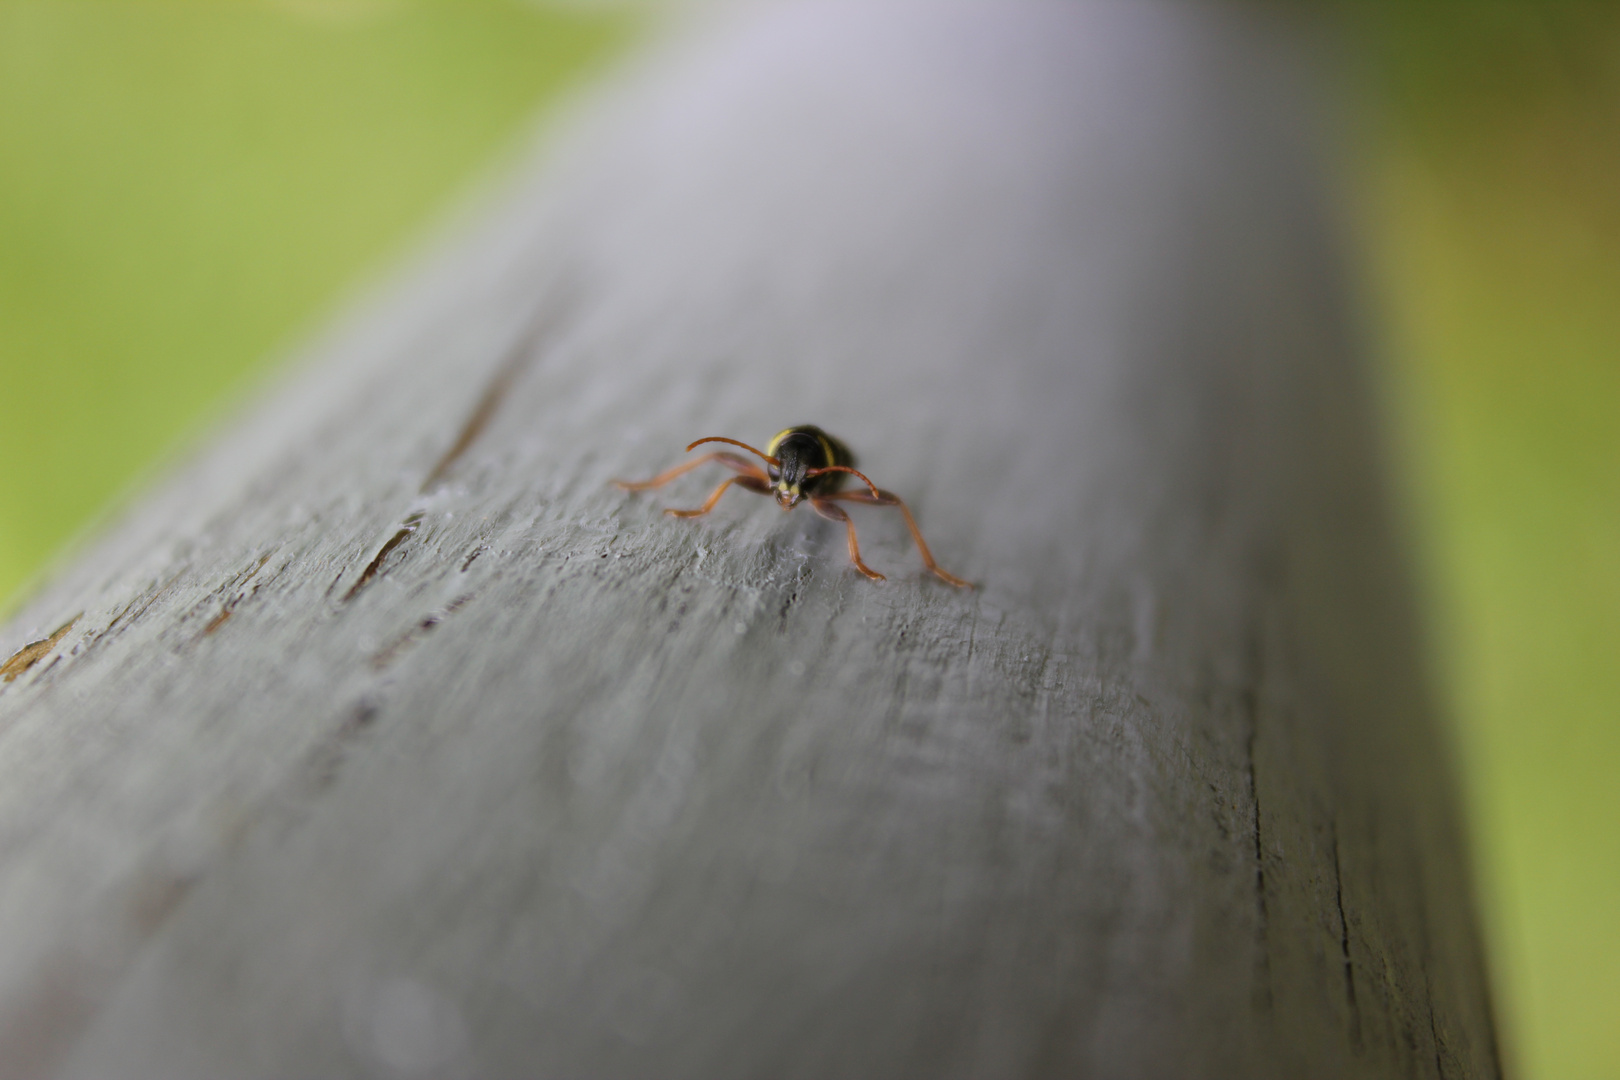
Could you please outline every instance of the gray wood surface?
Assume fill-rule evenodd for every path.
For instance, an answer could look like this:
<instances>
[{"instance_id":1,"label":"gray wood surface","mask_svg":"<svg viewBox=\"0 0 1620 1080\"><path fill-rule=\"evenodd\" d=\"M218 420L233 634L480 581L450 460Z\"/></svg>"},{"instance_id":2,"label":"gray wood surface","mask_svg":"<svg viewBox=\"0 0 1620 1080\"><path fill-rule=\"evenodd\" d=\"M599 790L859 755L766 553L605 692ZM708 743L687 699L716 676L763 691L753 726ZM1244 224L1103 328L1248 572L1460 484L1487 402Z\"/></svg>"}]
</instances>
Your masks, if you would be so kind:
<instances>
[{"instance_id":1,"label":"gray wood surface","mask_svg":"<svg viewBox=\"0 0 1620 1080\"><path fill-rule=\"evenodd\" d=\"M1492 1077L1499 1072L1459 830L1382 493L1368 399L1300 44L1254 11L1124 4L860 5L770 7L695 31L626 72L479 225L332 329L290 377L113 523L0 633L0 864L0 1074L74 1077ZM722 478L707 471L643 496L608 486L679 462L685 442L712 433L759 441L793 422L817 422L849 441L876 482L907 496L942 565L980 584L966 593L926 577L893 511L854 507L877 584L850 569L838 526L739 491L701 522L667 519Z\"/></svg>"}]
</instances>

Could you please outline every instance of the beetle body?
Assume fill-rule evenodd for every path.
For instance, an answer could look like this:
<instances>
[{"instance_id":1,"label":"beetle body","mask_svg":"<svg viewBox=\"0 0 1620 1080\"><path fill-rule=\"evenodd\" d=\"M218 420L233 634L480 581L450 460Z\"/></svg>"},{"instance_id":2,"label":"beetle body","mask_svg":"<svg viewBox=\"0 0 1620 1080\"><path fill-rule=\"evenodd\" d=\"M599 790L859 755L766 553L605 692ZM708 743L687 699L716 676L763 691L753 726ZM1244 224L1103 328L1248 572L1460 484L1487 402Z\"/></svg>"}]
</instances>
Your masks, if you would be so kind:
<instances>
[{"instance_id":1,"label":"beetle body","mask_svg":"<svg viewBox=\"0 0 1620 1080\"><path fill-rule=\"evenodd\" d=\"M777 458L777 465L766 464L774 496L783 510L790 510L804 498L828 495L839 490L850 474L842 471L815 472L832 467L853 469L857 462L844 443L812 425L800 425L783 430L768 443L765 452L766 458Z\"/></svg>"},{"instance_id":2,"label":"beetle body","mask_svg":"<svg viewBox=\"0 0 1620 1080\"><path fill-rule=\"evenodd\" d=\"M679 517L697 517L709 513L733 484L755 493L773 496L782 510L790 510L806 499L820 516L846 525L850 560L862 574L876 581L885 577L865 564L860 555L854 524L839 502L847 502L899 508L928 570L954 586L972 588L970 583L943 570L935 562L909 509L897 495L879 489L855 467L855 457L843 443L814 425L800 425L778 432L763 451L729 437L706 437L687 445L688 452L703 443L720 442L739 447L761 459L762 465L729 451L714 451L663 472L646 481L613 481L620 487L633 491L656 488L705 463L717 462L735 473L719 485L700 508L689 510L668 509L664 512ZM840 490L850 475L859 479L866 488L849 491Z\"/></svg>"}]
</instances>

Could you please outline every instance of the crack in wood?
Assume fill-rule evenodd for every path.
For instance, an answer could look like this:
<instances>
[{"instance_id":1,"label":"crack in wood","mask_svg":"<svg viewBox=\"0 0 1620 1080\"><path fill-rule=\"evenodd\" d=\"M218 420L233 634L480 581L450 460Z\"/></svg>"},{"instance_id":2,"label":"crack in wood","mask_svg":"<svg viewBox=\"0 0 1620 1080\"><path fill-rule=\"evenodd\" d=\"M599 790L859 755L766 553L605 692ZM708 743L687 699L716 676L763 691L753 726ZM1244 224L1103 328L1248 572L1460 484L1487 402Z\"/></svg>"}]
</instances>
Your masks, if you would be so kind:
<instances>
[{"instance_id":1,"label":"crack in wood","mask_svg":"<svg viewBox=\"0 0 1620 1080\"><path fill-rule=\"evenodd\" d=\"M47 637L25 645L2 664L0 664L0 679L9 684L36 664L50 652L72 629L84 613L80 612Z\"/></svg>"},{"instance_id":2,"label":"crack in wood","mask_svg":"<svg viewBox=\"0 0 1620 1080\"><path fill-rule=\"evenodd\" d=\"M411 648L446 620L475 598L476 593L468 593L457 597L440 610L427 614L378 652L372 659L372 667L378 671L384 670L395 662L401 654Z\"/></svg>"},{"instance_id":3,"label":"crack in wood","mask_svg":"<svg viewBox=\"0 0 1620 1080\"><path fill-rule=\"evenodd\" d=\"M1494 999L1490 993L1488 980L1482 978L1476 980L1475 989L1482 1001L1482 1013L1487 1043L1490 1051L1489 1056L1493 1080L1504 1080L1504 1073L1500 1039L1497 1031Z\"/></svg>"},{"instance_id":4,"label":"crack in wood","mask_svg":"<svg viewBox=\"0 0 1620 1080\"><path fill-rule=\"evenodd\" d=\"M375 722L381 711L381 703L374 697L367 695L359 700L337 727L314 747L307 757L304 772L311 789L317 793L329 787L336 779L348 746Z\"/></svg>"},{"instance_id":5,"label":"crack in wood","mask_svg":"<svg viewBox=\"0 0 1620 1080\"><path fill-rule=\"evenodd\" d=\"M1331 825L1331 841L1333 860L1336 908L1341 928L1340 940L1346 995L1351 1017L1351 1040L1353 1046L1360 1048L1362 1041L1362 1026L1355 986L1353 961L1350 946L1348 925L1343 896L1343 886L1337 825L1335 820Z\"/></svg>"},{"instance_id":6,"label":"crack in wood","mask_svg":"<svg viewBox=\"0 0 1620 1080\"><path fill-rule=\"evenodd\" d=\"M333 579L323 594L323 599L330 599L331 595L336 591L344 576L345 571L341 569L335 575Z\"/></svg>"},{"instance_id":7,"label":"crack in wood","mask_svg":"<svg viewBox=\"0 0 1620 1080\"><path fill-rule=\"evenodd\" d=\"M342 597L342 602L347 603L382 573L382 569L387 558L411 536L415 533L423 518L423 512L416 512L407 517L400 528L379 550L376 555L362 572L359 578Z\"/></svg>"},{"instance_id":8,"label":"crack in wood","mask_svg":"<svg viewBox=\"0 0 1620 1080\"><path fill-rule=\"evenodd\" d=\"M1269 923L1261 814L1256 771L1256 745L1258 741L1264 662L1260 631L1256 629L1252 634L1250 642L1249 682L1243 695L1249 726L1246 742L1246 772L1252 811L1253 853L1255 868L1255 888L1258 930L1257 982L1255 996L1257 1006L1270 1010L1272 1002L1269 944Z\"/></svg>"},{"instance_id":9,"label":"crack in wood","mask_svg":"<svg viewBox=\"0 0 1620 1080\"><path fill-rule=\"evenodd\" d=\"M452 444L439 459L422 482L420 492L425 494L437 487L446 479L453 468L488 427L518 378L533 362L540 352L538 347L549 333L555 331L565 313L572 305L575 289L565 285L557 291L535 316L530 319L497 368L472 411L464 422Z\"/></svg>"},{"instance_id":10,"label":"crack in wood","mask_svg":"<svg viewBox=\"0 0 1620 1080\"><path fill-rule=\"evenodd\" d=\"M98 641L106 639L120 624L126 617L132 622L136 622L166 593L172 588L183 572L183 570L170 577L168 581L145 594L140 595L125 605L104 630L97 637Z\"/></svg>"},{"instance_id":11,"label":"crack in wood","mask_svg":"<svg viewBox=\"0 0 1620 1080\"><path fill-rule=\"evenodd\" d=\"M104 629L98 632L91 630L74 648L72 655L81 663L112 638L116 629L127 622L132 625L140 621L155 604L169 594L186 572L187 567L183 566L163 582L139 594L124 605Z\"/></svg>"},{"instance_id":12,"label":"crack in wood","mask_svg":"<svg viewBox=\"0 0 1620 1080\"><path fill-rule=\"evenodd\" d=\"M237 606L250 596L256 594L259 587L255 586L250 592L237 591L222 603L221 609L209 622L202 632L202 637L210 636L231 619ZM233 578L221 591L226 592L236 589L250 581L260 572L272 557L273 552L266 552L257 561L254 566Z\"/></svg>"},{"instance_id":13,"label":"crack in wood","mask_svg":"<svg viewBox=\"0 0 1620 1080\"><path fill-rule=\"evenodd\" d=\"M802 566L796 571L792 587L783 600L778 612L778 633L786 633L790 612L798 601L810 573L806 567Z\"/></svg>"},{"instance_id":14,"label":"crack in wood","mask_svg":"<svg viewBox=\"0 0 1620 1080\"><path fill-rule=\"evenodd\" d=\"M1434 1074L1437 1080L1446 1080L1450 1074L1445 1066L1446 1046L1441 1037L1435 1005L1436 1001L1433 973L1433 942L1428 914L1420 909L1418 913L1418 936L1422 946L1418 959L1423 981L1422 1000L1426 1006L1427 1017L1433 1050ZM1501 1080L1501 1054L1495 1039L1494 1030L1490 1030L1492 1075ZM1416 1064L1415 1045L1413 1057Z\"/></svg>"},{"instance_id":15,"label":"crack in wood","mask_svg":"<svg viewBox=\"0 0 1620 1080\"><path fill-rule=\"evenodd\" d=\"M114 616L99 636L104 636L113 631L130 612L141 597L136 597L123 606Z\"/></svg>"},{"instance_id":16,"label":"crack in wood","mask_svg":"<svg viewBox=\"0 0 1620 1080\"><path fill-rule=\"evenodd\" d=\"M1434 1047L1434 1057L1437 1080L1446 1080L1447 1075L1442 1054L1442 1045L1438 1030L1435 1013L1432 984L1429 980L1426 966L1425 974L1426 986L1426 994L1432 1042Z\"/></svg>"},{"instance_id":17,"label":"crack in wood","mask_svg":"<svg viewBox=\"0 0 1620 1080\"><path fill-rule=\"evenodd\" d=\"M199 879L198 874L182 874L149 865L137 875L130 888L128 911L131 919L141 938L148 938L161 927L180 905Z\"/></svg>"}]
</instances>

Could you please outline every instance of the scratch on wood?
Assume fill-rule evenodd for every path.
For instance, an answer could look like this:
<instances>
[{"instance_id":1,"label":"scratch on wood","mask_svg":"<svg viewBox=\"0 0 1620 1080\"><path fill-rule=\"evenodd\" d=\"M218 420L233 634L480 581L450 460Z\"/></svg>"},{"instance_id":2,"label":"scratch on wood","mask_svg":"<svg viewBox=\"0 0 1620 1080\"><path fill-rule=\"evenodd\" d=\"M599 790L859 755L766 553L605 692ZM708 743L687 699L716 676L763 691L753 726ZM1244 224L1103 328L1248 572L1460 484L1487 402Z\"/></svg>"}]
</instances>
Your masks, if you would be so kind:
<instances>
[{"instance_id":1,"label":"scratch on wood","mask_svg":"<svg viewBox=\"0 0 1620 1080\"><path fill-rule=\"evenodd\" d=\"M336 778L347 746L375 721L381 710L380 704L370 696L360 700L336 729L315 747L308 758L306 768L310 783L316 791L325 790Z\"/></svg>"},{"instance_id":2,"label":"scratch on wood","mask_svg":"<svg viewBox=\"0 0 1620 1080\"><path fill-rule=\"evenodd\" d=\"M344 570L339 570L323 595L323 599L329 599L343 579L344 574Z\"/></svg>"},{"instance_id":3,"label":"scratch on wood","mask_svg":"<svg viewBox=\"0 0 1620 1080\"><path fill-rule=\"evenodd\" d=\"M1494 1000L1490 994L1487 981L1483 979L1476 980L1475 991L1480 996L1492 1076L1495 1080L1504 1080L1501 1045L1497 1031Z\"/></svg>"},{"instance_id":4,"label":"scratch on wood","mask_svg":"<svg viewBox=\"0 0 1620 1080\"><path fill-rule=\"evenodd\" d=\"M252 567L238 574L231 582L229 587L236 587L250 580L263 569L272 556L273 552L267 551L258 559Z\"/></svg>"},{"instance_id":5,"label":"scratch on wood","mask_svg":"<svg viewBox=\"0 0 1620 1080\"><path fill-rule=\"evenodd\" d=\"M440 611L428 614L376 654L372 660L372 666L379 671L386 669L405 651L413 646L445 620L473 599L475 594L469 593L456 598Z\"/></svg>"},{"instance_id":6,"label":"scratch on wood","mask_svg":"<svg viewBox=\"0 0 1620 1080\"><path fill-rule=\"evenodd\" d=\"M138 597L131 600L118 611L102 632L103 636L115 629L124 618L128 615L139 599Z\"/></svg>"},{"instance_id":7,"label":"scratch on wood","mask_svg":"<svg viewBox=\"0 0 1620 1080\"><path fill-rule=\"evenodd\" d=\"M1423 981L1422 999L1426 1006L1434 1058L1435 1076L1438 1080L1446 1080L1448 1074L1445 1066L1443 1048L1435 1007L1435 994L1432 967L1432 940L1428 915L1420 910L1418 917L1418 937L1423 947L1418 959ZM1493 1045L1493 1056L1496 1074L1500 1077L1500 1056ZM1414 1033L1408 1030L1408 1038L1415 1062L1416 1052Z\"/></svg>"},{"instance_id":8,"label":"scratch on wood","mask_svg":"<svg viewBox=\"0 0 1620 1080\"><path fill-rule=\"evenodd\" d=\"M372 659L373 668L380 671L391 665L402 653L435 628L442 620L438 614L430 614L422 619L410 629L383 648Z\"/></svg>"},{"instance_id":9,"label":"scratch on wood","mask_svg":"<svg viewBox=\"0 0 1620 1080\"><path fill-rule=\"evenodd\" d=\"M95 644L108 638L116 627L127 618L132 622L138 622L145 613L171 590L185 572L183 567L164 582L147 593L136 597L123 607L105 629L95 636Z\"/></svg>"},{"instance_id":10,"label":"scratch on wood","mask_svg":"<svg viewBox=\"0 0 1620 1080\"><path fill-rule=\"evenodd\" d=\"M514 350L499 369L463 426L455 441L435 465L422 484L421 491L427 492L442 482L456 462L471 446L487 426L507 394L528 354L522 350Z\"/></svg>"},{"instance_id":11,"label":"scratch on wood","mask_svg":"<svg viewBox=\"0 0 1620 1080\"><path fill-rule=\"evenodd\" d=\"M233 617L235 608L248 596L258 591L258 585L249 593L237 592L224 601L220 610L203 629L202 636L210 636ZM260 572L272 557L272 552L266 552L252 568L239 574L223 588L227 591L244 584Z\"/></svg>"},{"instance_id":12,"label":"scratch on wood","mask_svg":"<svg viewBox=\"0 0 1620 1080\"><path fill-rule=\"evenodd\" d=\"M82 616L82 611L47 637L28 644L14 654L0 666L0 676L6 683L10 683L37 663L45 656L67 635Z\"/></svg>"},{"instance_id":13,"label":"scratch on wood","mask_svg":"<svg viewBox=\"0 0 1620 1080\"><path fill-rule=\"evenodd\" d=\"M1446 1080L1447 1075L1444 1064L1442 1053L1442 1045L1435 1015L1432 985L1428 979L1426 970L1426 987L1431 1036L1434 1047L1435 1067L1437 1080Z\"/></svg>"},{"instance_id":14,"label":"scratch on wood","mask_svg":"<svg viewBox=\"0 0 1620 1080\"><path fill-rule=\"evenodd\" d=\"M1331 827L1331 838L1337 911L1341 926L1341 951L1347 1000L1351 1016L1351 1038L1353 1046L1360 1047L1362 1039L1361 1022L1355 988L1353 962L1350 949L1348 925L1343 897L1343 882L1336 820Z\"/></svg>"},{"instance_id":15,"label":"scratch on wood","mask_svg":"<svg viewBox=\"0 0 1620 1080\"><path fill-rule=\"evenodd\" d=\"M790 611L797 602L801 594L806 575L806 571L801 567L795 577L792 589L785 597L779 609L778 633L786 633Z\"/></svg>"},{"instance_id":16,"label":"scratch on wood","mask_svg":"<svg viewBox=\"0 0 1620 1080\"><path fill-rule=\"evenodd\" d=\"M90 629L73 650L72 655L80 662L101 648L114 637L114 630L127 623L133 625L139 622L152 607L167 596L190 567L183 565L165 581L149 588L132 599L118 612L105 628L98 631Z\"/></svg>"},{"instance_id":17,"label":"scratch on wood","mask_svg":"<svg viewBox=\"0 0 1620 1080\"><path fill-rule=\"evenodd\" d=\"M420 490L424 494L441 484L459 460L483 433L507 396L513 383L538 354L538 345L547 332L555 329L560 312L572 299L572 290L564 288L534 317L503 360L452 444L436 463L422 483Z\"/></svg>"},{"instance_id":18,"label":"scratch on wood","mask_svg":"<svg viewBox=\"0 0 1620 1080\"><path fill-rule=\"evenodd\" d=\"M1246 744L1247 777L1252 810L1253 851L1255 866L1255 885L1258 920L1258 944L1256 1004L1268 1010L1272 1005L1268 933L1269 918L1267 900L1261 813L1256 774L1256 744L1258 738L1263 678L1263 648L1258 630L1251 640L1250 681L1245 693L1245 700L1249 721L1249 729Z\"/></svg>"},{"instance_id":19,"label":"scratch on wood","mask_svg":"<svg viewBox=\"0 0 1620 1080\"><path fill-rule=\"evenodd\" d=\"M157 931L177 908L196 882L196 876L177 874L171 871L149 868L146 872L137 877L131 889L129 900L129 912L135 926L144 938Z\"/></svg>"},{"instance_id":20,"label":"scratch on wood","mask_svg":"<svg viewBox=\"0 0 1620 1080\"><path fill-rule=\"evenodd\" d=\"M423 517L421 511L407 517L401 527L379 550L375 556L362 572L359 578L343 596L343 602L349 602L379 574L387 558L417 530Z\"/></svg>"}]
</instances>

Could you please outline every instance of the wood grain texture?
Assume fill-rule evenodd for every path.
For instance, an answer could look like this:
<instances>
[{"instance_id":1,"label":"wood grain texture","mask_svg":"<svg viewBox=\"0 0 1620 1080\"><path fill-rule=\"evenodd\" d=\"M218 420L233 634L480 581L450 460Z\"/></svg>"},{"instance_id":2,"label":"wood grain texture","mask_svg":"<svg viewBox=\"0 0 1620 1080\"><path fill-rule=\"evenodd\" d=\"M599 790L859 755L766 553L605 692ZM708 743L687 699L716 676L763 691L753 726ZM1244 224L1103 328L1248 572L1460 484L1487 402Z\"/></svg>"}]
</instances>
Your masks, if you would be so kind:
<instances>
[{"instance_id":1,"label":"wood grain texture","mask_svg":"<svg viewBox=\"0 0 1620 1080\"><path fill-rule=\"evenodd\" d=\"M9 1076L1087 1077L1497 1076L1498 1067L1458 828L1379 481L1371 417L1296 42L1257 15L1147 4L860 5L771 7L694 33L629 72L480 226L332 331L294 376L134 506L0 632L0 656L76 623L0 690L0 1071ZM756 440L805 421L847 438L874 479L908 498L942 565L981 584L968 594L926 577L893 511L853 508L878 585L852 571L838 526L739 491L699 522L664 518L721 479L694 473L659 493L624 495L609 479L652 475L703 434Z\"/></svg>"}]
</instances>

